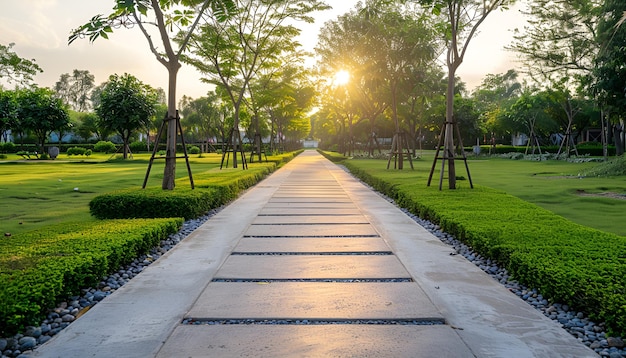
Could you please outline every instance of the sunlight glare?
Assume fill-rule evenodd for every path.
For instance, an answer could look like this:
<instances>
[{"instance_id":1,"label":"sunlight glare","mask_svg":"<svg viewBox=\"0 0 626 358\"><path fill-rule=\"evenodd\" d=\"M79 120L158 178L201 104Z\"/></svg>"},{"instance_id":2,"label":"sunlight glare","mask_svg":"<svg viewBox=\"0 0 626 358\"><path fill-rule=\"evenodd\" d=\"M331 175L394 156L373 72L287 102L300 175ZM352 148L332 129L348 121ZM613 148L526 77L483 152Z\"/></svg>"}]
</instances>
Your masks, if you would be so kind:
<instances>
[{"instance_id":1,"label":"sunlight glare","mask_svg":"<svg viewBox=\"0 0 626 358\"><path fill-rule=\"evenodd\" d=\"M346 84L349 82L350 76L349 72L345 70L340 70L336 72L333 80L333 84L337 86L341 86Z\"/></svg>"}]
</instances>

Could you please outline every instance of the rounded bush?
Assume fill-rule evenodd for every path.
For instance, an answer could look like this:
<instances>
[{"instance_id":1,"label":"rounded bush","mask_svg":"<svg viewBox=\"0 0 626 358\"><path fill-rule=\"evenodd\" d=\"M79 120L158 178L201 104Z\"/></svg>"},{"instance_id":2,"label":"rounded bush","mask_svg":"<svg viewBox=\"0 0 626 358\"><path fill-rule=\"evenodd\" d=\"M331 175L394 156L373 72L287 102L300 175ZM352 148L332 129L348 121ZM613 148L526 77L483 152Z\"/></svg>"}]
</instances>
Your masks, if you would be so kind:
<instances>
[{"instance_id":1,"label":"rounded bush","mask_svg":"<svg viewBox=\"0 0 626 358\"><path fill-rule=\"evenodd\" d=\"M145 142L141 141L136 141L129 144L129 147L132 153L138 153L143 151L147 151L147 145Z\"/></svg>"},{"instance_id":2,"label":"rounded bush","mask_svg":"<svg viewBox=\"0 0 626 358\"><path fill-rule=\"evenodd\" d=\"M102 152L107 154L116 152L117 148L115 144L109 141L98 141L94 146L94 151L97 152Z\"/></svg>"},{"instance_id":3,"label":"rounded bush","mask_svg":"<svg viewBox=\"0 0 626 358\"><path fill-rule=\"evenodd\" d=\"M86 149L81 147L71 147L73 148L68 148L66 153L67 153L68 156L77 155L85 155L86 153Z\"/></svg>"},{"instance_id":4,"label":"rounded bush","mask_svg":"<svg viewBox=\"0 0 626 358\"><path fill-rule=\"evenodd\" d=\"M201 152L200 148L197 146L188 146L187 150L188 152L188 154L200 154Z\"/></svg>"},{"instance_id":5,"label":"rounded bush","mask_svg":"<svg viewBox=\"0 0 626 358\"><path fill-rule=\"evenodd\" d=\"M0 152L5 153L12 153L16 152L16 147L14 143L12 142L6 142L4 143L0 143Z\"/></svg>"}]
</instances>

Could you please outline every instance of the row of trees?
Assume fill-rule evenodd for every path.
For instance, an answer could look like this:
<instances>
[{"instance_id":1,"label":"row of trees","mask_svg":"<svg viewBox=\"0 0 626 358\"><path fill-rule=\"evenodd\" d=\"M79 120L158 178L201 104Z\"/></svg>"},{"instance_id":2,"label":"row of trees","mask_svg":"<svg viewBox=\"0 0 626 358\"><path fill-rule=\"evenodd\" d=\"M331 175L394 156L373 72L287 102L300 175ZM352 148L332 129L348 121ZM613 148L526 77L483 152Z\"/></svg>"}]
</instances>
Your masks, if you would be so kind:
<instances>
[{"instance_id":1,"label":"row of trees","mask_svg":"<svg viewBox=\"0 0 626 358\"><path fill-rule=\"evenodd\" d=\"M415 149L425 137L437 140L443 124L459 123L464 144L474 143L478 139L489 142L494 139L500 142L518 132L537 137L545 145L550 137L556 142L580 137L586 129L603 127L604 144L611 140L622 154L624 147L623 133L626 84L625 61L626 29L616 27L625 20L626 4L620 1L580 0L532 0L527 2L529 25L518 32L509 49L522 55L523 73L528 80L521 82L517 71L488 75L480 86L471 93L465 91L463 83L453 77L477 28L487 15L497 7L505 8L514 1L368 1L323 27L316 51L320 58L318 66L320 77L328 79L322 89L322 104L314 123L315 134L345 152L351 152L355 141L366 145L373 155L377 136L392 137L404 131ZM339 85L332 81L333 74L342 69L351 74L350 83ZM440 58L445 61L448 73L441 71ZM446 147L449 135L446 127Z\"/></svg>"},{"instance_id":2,"label":"row of trees","mask_svg":"<svg viewBox=\"0 0 626 358\"><path fill-rule=\"evenodd\" d=\"M159 92L131 75L111 75L108 81L91 91L87 91L79 97L80 101L73 101L74 106L85 109L86 103L94 103L95 112L72 112L64 99L68 92L60 91L56 92L47 88L40 88L33 86L11 90L0 90L0 133L5 141L9 131L23 142L24 136L31 133L36 137L40 153L45 153L44 145L52 132L58 133L59 142L69 131L81 136L86 140L94 136L102 140L107 138L109 134L116 133L122 139L124 158L127 158L130 140L139 129L148 131L154 126L153 121L159 109ZM58 85L68 78L63 74L56 88L69 88ZM74 71L74 73L82 73L88 75L82 77L93 78L87 71ZM84 101L89 95L93 96L91 101ZM74 113L75 120L70 119Z\"/></svg>"},{"instance_id":3,"label":"row of trees","mask_svg":"<svg viewBox=\"0 0 626 358\"><path fill-rule=\"evenodd\" d=\"M176 116L176 79L181 60L191 64L206 76L202 79L218 86L216 91L221 99L231 104L233 109L233 125L228 135L228 142L235 150L242 145L239 129L243 104L249 109L254 124L257 152L260 158L261 112L266 117L271 116L270 105L263 103L263 98L278 79L290 77L290 82L280 86L284 92L291 90L292 97L282 96L290 104L281 106L274 104L274 108L298 107L297 118L288 118L289 123L306 121L300 113L306 113L307 104L306 91L296 80L303 75L291 76L291 72L302 73L300 66L292 66L291 58L297 57L298 44L291 40L300 30L287 24L287 20L313 22L310 13L328 8L323 2L315 0L296 1L292 0L271 1L251 0L136 0L132 1L116 1L113 12L108 15L96 15L87 23L73 30L69 38L70 43L79 38L86 37L93 41L101 37L106 39L115 28L126 27L137 27L144 34L151 52L168 69L169 83L167 102L168 114L166 163L162 185L163 189L174 189L176 159ZM280 138L288 128L277 129ZM161 51L153 39L160 39ZM237 167L236 155L232 164Z\"/></svg>"}]
</instances>

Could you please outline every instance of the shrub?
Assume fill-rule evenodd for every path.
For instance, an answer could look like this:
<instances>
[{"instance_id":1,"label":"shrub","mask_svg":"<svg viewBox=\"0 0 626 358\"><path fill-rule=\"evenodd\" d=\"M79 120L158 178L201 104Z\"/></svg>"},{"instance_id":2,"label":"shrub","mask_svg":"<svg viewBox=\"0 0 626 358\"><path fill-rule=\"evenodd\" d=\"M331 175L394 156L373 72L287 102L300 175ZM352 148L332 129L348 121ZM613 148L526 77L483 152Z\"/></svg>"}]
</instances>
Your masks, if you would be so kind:
<instances>
[{"instance_id":1,"label":"shrub","mask_svg":"<svg viewBox=\"0 0 626 358\"><path fill-rule=\"evenodd\" d=\"M108 154L110 153L114 153L118 150L115 144L109 141L98 141L94 146L94 151Z\"/></svg>"},{"instance_id":2,"label":"shrub","mask_svg":"<svg viewBox=\"0 0 626 358\"><path fill-rule=\"evenodd\" d=\"M47 309L52 307L59 300L78 293L80 289L97 283L99 278L118 269L122 265L130 262L140 254L144 253L181 227L183 219L160 219L144 220L126 220L96 221L85 223L66 223L12 236L10 240L0 240L0 303L0 334L4 336L12 334L28 325L37 325Z\"/></svg>"},{"instance_id":3,"label":"shrub","mask_svg":"<svg viewBox=\"0 0 626 358\"><path fill-rule=\"evenodd\" d=\"M329 160L333 162L340 162L348 158L348 157L336 152L324 151L319 150L317 151Z\"/></svg>"},{"instance_id":4,"label":"shrub","mask_svg":"<svg viewBox=\"0 0 626 358\"><path fill-rule=\"evenodd\" d=\"M200 148L197 146L188 146L187 150L188 154L200 154L201 152Z\"/></svg>"},{"instance_id":5,"label":"shrub","mask_svg":"<svg viewBox=\"0 0 626 358\"><path fill-rule=\"evenodd\" d=\"M0 159L7 159L7 155L5 154L0 154Z\"/></svg>"},{"instance_id":6,"label":"shrub","mask_svg":"<svg viewBox=\"0 0 626 358\"><path fill-rule=\"evenodd\" d=\"M71 147L73 148L68 148L66 152L68 156L77 155L85 155L87 150L85 148L81 147Z\"/></svg>"},{"instance_id":7,"label":"shrub","mask_svg":"<svg viewBox=\"0 0 626 358\"><path fill-rule=\"evenodd\" d=\"M129 144L130 151L134 153L138 153L144 151L148 151L146 143L142 141L135 141Z\"/></svg>"},{"instance_id":8,"label":"shrub","mask_svg":"<svg viewBox=\"0 0 626 358\"><path fill-rule=\"evenodd\" d=\"M167 191L160 188L150 188L146 189L131 189L113 192L97 196L89 203L90 211L93 216L100 219L135 218L149 218L182 217L186 219L199 217L210 210L223 204L224 200L219 190L211 188L207 188L202 190L180 189L173 191Z\"/></svg>"},{"instance_id":9,"label":"shrub","mask_svg":"<svg viewBox=\"0 0 626 358\"><path fill-rule=\"evenodd\" d=\"M626 238L575 224L549 211L500 191L478 186L473 190L456 190L440 191L433 187L417 189L413 183L384 179L359 168L358 161L343 162L352 173L382 192L395 199L398 205L421 217L439 224L443 230L465 242L482 255L495 260L506 267L515 279L528 286L538 288L544 296L557 302L565 303L578 310L587 312L592 319L604 321L610 333L626 334L626 264L623 259L626 248Z\"/></svg>"},{"instance_id":10,"label":"shrub","mask_svg":"<svg viewBox=\"0 0 626 358\"><path fill-rule=\"evenodd\" d=\"M12 153L16 152L16 147L14 143L12 142L6 142L4 143L0 143L0 152L5 153Z\"/></svg>"}]
</instances>

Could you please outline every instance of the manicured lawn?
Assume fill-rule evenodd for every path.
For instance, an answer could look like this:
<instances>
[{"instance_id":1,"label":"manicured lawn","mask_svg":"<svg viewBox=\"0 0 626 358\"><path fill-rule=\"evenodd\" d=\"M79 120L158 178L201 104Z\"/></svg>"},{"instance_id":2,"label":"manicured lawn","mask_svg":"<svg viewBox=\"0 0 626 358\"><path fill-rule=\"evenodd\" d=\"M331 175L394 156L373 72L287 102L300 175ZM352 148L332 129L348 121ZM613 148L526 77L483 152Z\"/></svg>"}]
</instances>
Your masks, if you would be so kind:
<instances>
[{"instance_id":1,"label":"manicured lawn","mask_svg":"<svg viewBox=\"0 0 626 358\"><path fill-rule=\"evenodd\" d=\"M485 186L501 190L551 211L576 223L620 235L626 236L626 227L623 223L623 218L626 208L626 177L597 178L591 177L577 177L580 173L599 164L597 163L570 163L562 161L526 161L503 159L470 158L468 162L471 176L475 185ZM387 169L387 160L359 160L359 166L382 174L396 177L401 180L412 181L418 186L426 186L428 177L434 156L434 152L424 151L422 158L413 162L415 168L413 172L406 161L402 171ZM580 195L582 191L586 193L596 193L610 192L624 195L624 199L587 196ZM441 166L439 161L436 167L431 186L438 187ZM457 176L468 177L462 161L456 161ZM458 180L457 184L459 188L469 188L468 180ZM447 171L444 175L443 189L447 190Z\"/></svg>"},{"instance_id":2,"label":"manicured lawn","mask_svg":"<svg viewBox=\"0 0 626 358\"><path fill-rule=\"evenodd\" d=\"M115 160L107 161L112 155L96 154L88 158L82 157L68 157L63 154L55 161L23 160L15 161L22 158L16 156L0 161L0 234L9 233L14 234L65 221L88 221L96 220L90 216L88 203L95 196L115 190L142 186L147 169L149 154L135 154L133 160ZM206 154L200 159L196 154L190 157L192 171L194 175L211 170L219 170L221 155L213 154ZM160 186L163 175L164 160L155 160L147 186ZM177 165L177 178L183 179L176 183L181 186L188 186L186 163L182 158ZM232 171L232 167L223 171Z\"/></svg>"}]
</instances>

